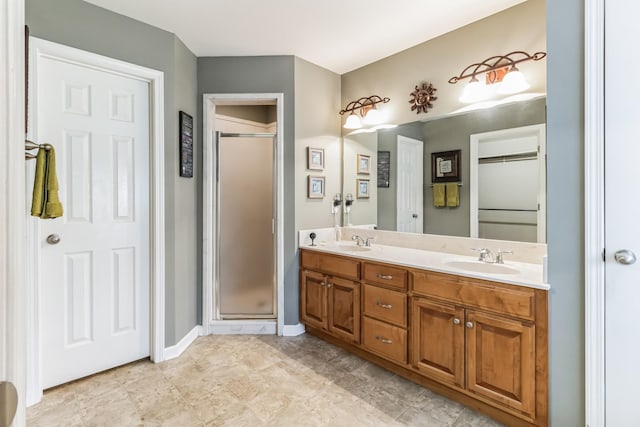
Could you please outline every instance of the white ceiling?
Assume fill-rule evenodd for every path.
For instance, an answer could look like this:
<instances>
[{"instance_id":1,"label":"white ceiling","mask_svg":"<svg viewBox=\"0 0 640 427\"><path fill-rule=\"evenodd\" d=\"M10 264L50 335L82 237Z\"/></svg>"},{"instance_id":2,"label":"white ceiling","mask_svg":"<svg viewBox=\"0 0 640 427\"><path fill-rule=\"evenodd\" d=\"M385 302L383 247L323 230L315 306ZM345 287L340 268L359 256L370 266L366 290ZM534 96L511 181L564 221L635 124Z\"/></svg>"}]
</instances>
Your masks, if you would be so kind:
<instances>
[{"instance_id":1,"label":"white ceiling","mask_svg":"<svg viewBox=\"0 0 640 427\"><path fill-rule=\"evenodd\" d=\"M91 3L174 33L198 56L295 55L340 74L350 71L520 3L524 0L286 0L87 0Z\"/></svg>"}]
</instances>

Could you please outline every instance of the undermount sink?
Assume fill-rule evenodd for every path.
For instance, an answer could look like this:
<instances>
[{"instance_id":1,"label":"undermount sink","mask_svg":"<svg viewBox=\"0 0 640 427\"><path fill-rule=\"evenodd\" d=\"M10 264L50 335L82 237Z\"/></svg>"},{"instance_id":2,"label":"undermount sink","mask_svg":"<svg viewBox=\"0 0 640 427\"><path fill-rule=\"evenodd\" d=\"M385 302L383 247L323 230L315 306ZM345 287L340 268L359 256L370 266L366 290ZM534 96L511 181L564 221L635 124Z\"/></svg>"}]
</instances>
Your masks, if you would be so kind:
<instances>
[{"instance_id":1,"label":"undermount sink","mask_svg":"<svg viewBox=\"0 0 640 427\"><path fill-rule=\"evenodd\" d=\"M371 251L372 247L363 246L359 246L355 244L339 244L335 246L340 250L355 252L360 252Z\"/></svg>"},{"instance_id":2,"label":"undermount sink","mask_svg":"<svg viewBox=\"0 0 640 427\"><path fill-rule=\"evenodd\" d=\"M457 269L480 273L495 274L517 274L521 272L514 268L501 264L493 264L476 261L453 260L455 261L448 261L443 264Z\"/></svg>"}]
</instances>

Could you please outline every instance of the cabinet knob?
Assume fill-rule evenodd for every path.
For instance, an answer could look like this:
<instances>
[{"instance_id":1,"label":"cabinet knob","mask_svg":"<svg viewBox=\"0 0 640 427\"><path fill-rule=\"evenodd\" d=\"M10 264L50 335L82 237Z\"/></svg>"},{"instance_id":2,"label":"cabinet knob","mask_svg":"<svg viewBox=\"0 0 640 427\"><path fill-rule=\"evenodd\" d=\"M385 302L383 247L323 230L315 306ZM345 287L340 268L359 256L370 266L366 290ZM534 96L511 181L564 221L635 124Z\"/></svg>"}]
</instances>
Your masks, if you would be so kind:
<instances>
[{"instance_id":1,"label":"cabinet knob","mask_svg":"<svg viewBox=\"0 0 640 427\"><path fill-rule=\"evenodd\" d=\"M322 287L326 286L326 284L323 280L323 282L320 282L320 286L324 286Z\"/></svg>"},{"instance_id":2,"label":"cabinet knob","mask_svg":"<svg viewBox=\"0 0 640 427\"><path fill-rule=\"evenodd\" d=\"M327 287L330 288L332 287L332 284L331 283L327 283Z\"/></svg>"},{"instance_id":3,"label":"cabinet knob","mask_svg":"<svg viewBox=\"0 0 640 427\"><path fill-rule=\"evenodd\" d=\"M386 304L379 302L381 301L376 301L376 305L382 308L387 309L391 309L392 307L392 305L390 304Z\"/></svg>"},{"instance_id":4,"label":"cabinet knob","mask_svg":"<svg viewBox=\"0 0 640 427\"><path fill-rule=\"evenodd\" d=\"M472 328L474 327L474 323L470 321L466 323L466 327L468 328Z\"/></svg>"},{"instance_id":5,"label":"cabinet knob","mask_svg":"<svg viewBox=\"0 0 640 427\"><path fill-rule=\"evenodd\" d=\"M392 344L393 342L392 340L388 339L386 339L380 336L377 336L374 338L384 344Z\"/></svg>"},{"instance_id":6,"label":"cabinet knob","mask_svg":"<svg viewBox=\"0 0 640 427\"><path fill-rule=\"evenodd\" d=\"M458 318L454 318L453 321L454 324L457 325L461 324L461 320Z\"/></svg>"}]
</instances>

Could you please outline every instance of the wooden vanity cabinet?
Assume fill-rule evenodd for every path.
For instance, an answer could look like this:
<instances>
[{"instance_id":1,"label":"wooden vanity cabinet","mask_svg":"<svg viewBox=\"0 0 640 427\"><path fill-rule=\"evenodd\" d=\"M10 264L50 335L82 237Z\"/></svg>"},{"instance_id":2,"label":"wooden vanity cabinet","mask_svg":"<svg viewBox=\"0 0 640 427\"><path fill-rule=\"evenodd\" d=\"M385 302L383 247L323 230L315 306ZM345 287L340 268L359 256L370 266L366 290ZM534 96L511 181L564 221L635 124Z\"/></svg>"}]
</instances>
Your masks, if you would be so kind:
<instances>
[{"instance_id":1,"label":"wooden vanity cabinet","mask_svg":"<svg viewBox=\"0 0 640 427\"><path fill-rule=\"evenodd\" d=\"M471 392L529 416L535 419L535 385L536 381L535 354L535 326L518 320L503 318L473 310L467 310L465 318L466 341L467 389Z\"/></svg>"},{"instance_id":2,"label":"wooden vanity cabinet","mask_svg":"<svg viewBox=\"0 0 640 427\"><path fill-rule=\"evenodd\" d=\"M490 281L310 251L301 250L301 318L307 331L441 394L477 409L510 426L548 426L548 335L547 291Z\"/></svg>"},{"instance_id":3,"label":"wooden vanity cabinet","mask_svg":"<svg viewBox=\"0 0 640 427\"><path fill-rule=\"evenodd\" d=\"M460 388L465 388L465 352L464 309L458 308L453 305L440 303L423 298L412 298L412 365L423 374L441 383Z\"/></svg>"},{"instance_id":4,"label":"wooden vanity cabinet","mask_svg":"<svg viewBox=\"0 0 640 427\"><path fill-rule=\"evenodd\" d=\"M514 288L487 281L442 274L416 272L413 277L412 318L412 365L422 374L437 382L458 388L531 421L536 420L536 381L545 381L546 373L537 377L536 366L536 344L535 293L533 289Z\"/></svg>"},{"instance_id":5,"label":"wooden vanity cabinet","mask_svg":"<svg viewBox=\"0 0 640 427\"><path fill-rule=\"evenodd\" d=\"M363 347L379 356L405 366L408 362L407 299L406 292L408 273L406 269L377 263L363 262L363 320L362 343Z\"/></svg>"},{"instance_id":6,"label":"wooden vanity cabinet","mask_svg":"<svg viewBox=\"0 0 640 427\"><path fill-rule=\"evenodd\" d=\"M351 277L359 278L359 262L316 253L302 253L302 268L300 279L301 300L300 311L302 321L307 325L324 330L337 337L351 343L360 343L360 298L360 283L334 275L341 274ZM317 271L309 270L307 265L323 271Z\"/></svg>"}]
</instances>

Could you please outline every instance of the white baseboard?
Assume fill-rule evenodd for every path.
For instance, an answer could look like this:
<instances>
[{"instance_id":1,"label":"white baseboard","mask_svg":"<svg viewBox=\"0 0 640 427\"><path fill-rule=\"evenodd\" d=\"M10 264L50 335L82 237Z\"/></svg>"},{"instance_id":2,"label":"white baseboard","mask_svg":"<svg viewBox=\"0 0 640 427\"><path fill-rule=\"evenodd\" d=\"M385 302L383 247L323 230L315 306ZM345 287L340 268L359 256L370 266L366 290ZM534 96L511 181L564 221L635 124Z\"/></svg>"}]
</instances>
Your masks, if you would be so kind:
<instances>
[{"instance_id":1,"label":"white baseboard","mask_svg":"<svg viewBox=\"0 0 640 427\"><path fill-rule=\"evenodd\" d=\"M164 349L164 361L179 357L195 340L197 337L202 335L202 326L197 325L175 345Z\"/></svg>"},{"instance_id":2,"label":"white baseboard","mask_svg":"<svg viewBox=\"0 0 640 427\"><path fill-rule=\"evenodd\" d=\"M305 333L305 327L303 324L299 323L295 325L284 325L282 333L282 336L287 336L291 337L294 336L298 336Z\"/></svg>"},{"instance_id":3,"label":"white baseboard","mask_svg":"<svg viewBox=\"0 0 640 427\"><path fill-rule=\"evenodd\" d=\"M276 320L220 320L218 321L214 321L210 324L208 329L210 334L224 335L245 334L260 334L271 335L276 334Z\"/></svg>"}]
</instances>

